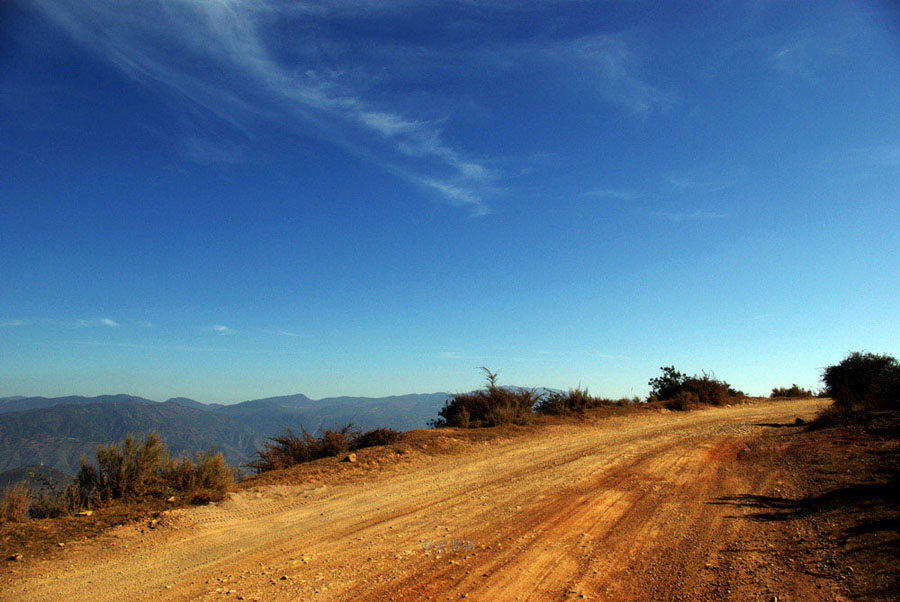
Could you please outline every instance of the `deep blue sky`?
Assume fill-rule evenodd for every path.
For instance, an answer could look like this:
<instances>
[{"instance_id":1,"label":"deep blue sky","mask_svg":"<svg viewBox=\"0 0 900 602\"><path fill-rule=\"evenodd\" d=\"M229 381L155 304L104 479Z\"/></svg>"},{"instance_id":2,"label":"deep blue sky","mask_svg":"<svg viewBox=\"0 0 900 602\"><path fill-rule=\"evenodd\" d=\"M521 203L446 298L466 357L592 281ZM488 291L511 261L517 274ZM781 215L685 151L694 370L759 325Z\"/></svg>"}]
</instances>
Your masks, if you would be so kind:
<instances>
[{"instance_id":1,"label":"deep blue sky","mask_svg":"<svg viewBox=\"0 0 900 602\"><path fill-rule=\"evenodd\" d=\"M480 364L501 370L502 382L565 388L579 383L604 396L643 394L659 366L673 363L684 372L710 371L750 393L764 394L775 385L816 386L820 369L854 350L900 353L900 13L890 3L429 2L375 2L31 0L2 4L0 18L0 395L132 393L159 399L180 394L217 403L302 391L313 397L466 390L478 385Z\"/></svg>"}]
</instances>

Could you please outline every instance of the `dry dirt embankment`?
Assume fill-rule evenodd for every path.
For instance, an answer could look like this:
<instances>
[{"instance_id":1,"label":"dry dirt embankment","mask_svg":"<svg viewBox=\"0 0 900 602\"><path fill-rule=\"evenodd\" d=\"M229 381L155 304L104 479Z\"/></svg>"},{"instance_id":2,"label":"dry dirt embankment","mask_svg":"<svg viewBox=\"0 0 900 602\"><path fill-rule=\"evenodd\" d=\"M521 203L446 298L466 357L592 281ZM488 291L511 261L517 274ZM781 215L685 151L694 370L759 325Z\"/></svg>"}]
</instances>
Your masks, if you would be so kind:
<instances>
[{"instance_id":1,"label":"dry dirt embankment","mask_svg":"<svg viewBox=\"0 0 900 602\"><path fill-rule=\"evenodd\" d=\"M362 473L358 480L330 485L268 486L239 492L225 503L171 513L158 529L122 528L110 536L67 546L54 558L9 564L0 584L1 598L18 600L77 599L347 599L511 599L546 600L574 599L627 600L665 599L834 600L838 586L791 565L781 554L806 536L800 524L778 524L747 520L752 510L720 502L732 495L797 495L790 467L771 459L793 430L762 425L792 423L797 416L809 419L823 402L811 400L767 402L681 414L638 413L591 424L552 425L529 435L465 446L459 454L426 456Z\"/></svg>"}]
</instances>

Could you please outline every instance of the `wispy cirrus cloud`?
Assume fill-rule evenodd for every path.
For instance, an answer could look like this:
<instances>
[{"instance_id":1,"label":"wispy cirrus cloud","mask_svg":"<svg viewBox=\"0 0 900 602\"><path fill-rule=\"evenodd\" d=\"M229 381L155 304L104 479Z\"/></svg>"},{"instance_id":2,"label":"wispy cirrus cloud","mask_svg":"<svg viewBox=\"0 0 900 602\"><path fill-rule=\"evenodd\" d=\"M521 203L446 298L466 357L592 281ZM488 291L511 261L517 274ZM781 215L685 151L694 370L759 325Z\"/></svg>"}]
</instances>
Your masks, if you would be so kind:
<instances>
[{"instance_id":1,"label":"wispy cirrus cloud","mask_svg":"<svg viewBox=\"0 0 900 602\"><path fill-rule=\"evenodd\" d=\"M278 335L282 336L293 337L302 337L303 335L299 333L293 331L277 328L273 332Z\"/></svg>"},{"instance_id":2,"label":"wispy cirrus cloud","mask_svg":"<svg viewBox=\"0 0 900 602\"><path fill-rule=\"evenodd\" d=\"M561 59L569 61L576 60L594 76L597 93L609 102L636 113L646 113L667 108L673 101L672 94L651 83L644 70L639 51L639 44L623 34L603 34L584 37L571 41L553 50Z\"/></svg>"},{"instance_id":3,"label":"wispy cirrus cloud","mask_svg":"<svg viewBox=\"0 0 900 602\"><path fill-rule=\"evenodd\" d=\"M213 325L208 329L220 335L234 335L238 331L225 325L218 324L220 325Z\"/></svg>"},{"instance_id":4,"label":"wispy cirrus cloud","mask_svg":"<svg viewBox=\"0 0 900 602\"><path fill-rule=\"evenodd\" d=\"M815 82L819 80L820 74L830 60L842 56L846 52L839 38L811 32L807 32L800 37L789 41L785 43L767 57L767 61L772 69L784 76L794 78L799 78L808 82Z\"/></svg>"},{"instance_id":5,"label":"wispy cirrus cloud","mask_svg":"<svg viewBox=\"0 0 900 602\"><path fill-rule=\"evenodd\" d=\"M257 123L270 122L288 126L301 136L313 131L365 159L379 157L374 162L456 205L469 207L477 216L488 213L483 197L494 170L445 142L441 124L434 119L408 116L392 99L369 92L371 73L365 78L354 76L355 65L346 57L354 48L350 41L337 37L327 19L336 10L346 19L355 3L329 4L277 2L184 0L168 3L104 0L85 3L74 0L36 0L36 5L68 34L132 78L148 86L166 89L185 104L189 114L226 124L249 140ZM183 156L199 163L231 163L241 160L240 147L190 130L183 138ZM368 11L393 10L375 3ZM293 24L290 38L283 33L286 23Z\"/></svg>"},{"instance_id":6,"label":"wispy cirrus cloud","mask_svg":"<svg viewBox=\"0 0 900 602\"><path fill-rule=\"evenodd\" d=\"M90 319L79 319L75 321L74 325L76 328L103 327L115 328L119 327L119 323L111 318L105 317L104 318Z\"/></svg>"}]
</instances>

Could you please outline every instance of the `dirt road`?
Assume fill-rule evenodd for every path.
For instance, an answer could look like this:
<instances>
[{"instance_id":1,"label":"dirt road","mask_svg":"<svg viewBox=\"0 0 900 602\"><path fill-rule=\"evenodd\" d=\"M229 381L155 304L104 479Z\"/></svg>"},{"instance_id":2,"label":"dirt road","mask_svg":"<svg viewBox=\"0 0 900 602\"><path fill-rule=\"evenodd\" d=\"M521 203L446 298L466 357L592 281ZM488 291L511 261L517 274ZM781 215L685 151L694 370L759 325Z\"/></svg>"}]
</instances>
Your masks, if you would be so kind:
<instances>
[{"instance_id":1,"label":"dirt road","mask_svg":"<svg viewBox=\"0 0 900 602\"><path fill-rule=\"evenodd\" d=\"M21 564L3 576L0 598L12 600L124 599L365 600L473 599L478 600L720 600L833 600L837 594L828 583L792 566L782 554L805 535L797 525L770 525L747 519L748 510L722 502L730 496L764 494L790 495L793 486L789 467L767 459L792 429L763 425L792 423L797 416L809 419L822 403L814 400L769 402L686 413L638 413L593 424L551 426L530 435L468 446L460 454L419 457L393 468L371 471L353 483L324 486L276 486L241 492L222 504L175 512L158 529L122 528L115 535L66 547L58 558Z\"/></svg>"}]
</instances>

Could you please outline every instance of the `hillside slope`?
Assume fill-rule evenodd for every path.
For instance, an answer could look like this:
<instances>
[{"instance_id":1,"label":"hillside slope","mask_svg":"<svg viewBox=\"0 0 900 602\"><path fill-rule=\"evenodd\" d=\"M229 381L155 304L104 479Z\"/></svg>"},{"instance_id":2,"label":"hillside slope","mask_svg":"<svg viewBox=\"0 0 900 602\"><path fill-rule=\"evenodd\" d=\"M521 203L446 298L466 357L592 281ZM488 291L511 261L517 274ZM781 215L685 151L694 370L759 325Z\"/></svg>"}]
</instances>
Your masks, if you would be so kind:
<instances>
[{"instance_id":1,"label":"hillside slope","mask_svg":"<svg viewBox=\"0 0 900 602\"><path fill-rule=\"evenodd\" d=\"M772 425L792 425L796 417L810 418L824 401L808 400L757 404L680 414L640 412L595 423L561 425L489 443L452 430L427 433L394 451L361 455L356 465L323 460L296 473L302 485L269 485L241 491L222 504L170 513L161 529L122 528L113 537L63 549L54 557L14 565L2 584L8 596L21 600L66 599L83 594L86 582L97 600L135 599L215 600L232 599L422 600L439 598L561 600L724 599L834 600L840 596L840 583L808 567L793 564L792 550L811 536L799 526L755 520L757 508L729 502L747 495L793 497L800 495L791 467L782 463L777 449L790 439L790 429L775 429ZM426 455L426 440L453 453Z\"/></svg>"}]
</instances>

